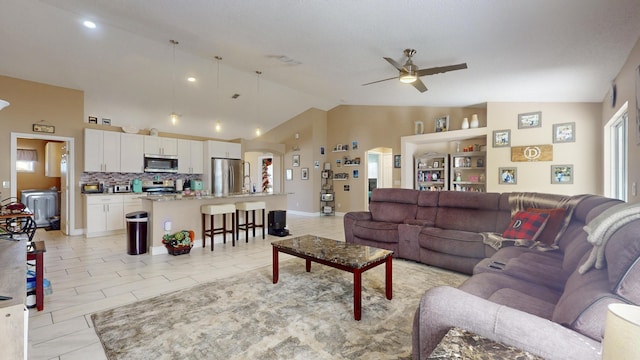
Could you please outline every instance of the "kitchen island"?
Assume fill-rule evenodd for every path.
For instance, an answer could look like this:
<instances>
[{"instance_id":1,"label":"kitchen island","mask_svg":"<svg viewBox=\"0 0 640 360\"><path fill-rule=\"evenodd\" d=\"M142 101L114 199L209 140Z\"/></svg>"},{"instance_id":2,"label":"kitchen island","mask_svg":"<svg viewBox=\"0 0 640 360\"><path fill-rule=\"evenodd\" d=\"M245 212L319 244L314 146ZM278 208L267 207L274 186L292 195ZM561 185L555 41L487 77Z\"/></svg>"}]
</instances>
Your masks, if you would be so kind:
<instances>
[{"instance_id":1,"label":"kitchen island","mask_svg":"<svg viewBox=\"0 0 640 360\"><path fill-rule=\"evenodd\" d=\"M198 197L194 196L176 195L143 196L143 210L148 213L148 233L149 251L154 255L168 253L162 242L162 238L165 233L165 223L171 222L171 234L182 230L191 230L195 232L194 246L202 247L201 205L214 204L227 204L252 201L261 201L266 203L265 216L266 223L268 211L279 210L287 210L287 193L243 193L218 196L204 196ZM216 227L221 227L222 216L215 217ZM222 237L217 235L215 242L222 242Z\"/></svg>"}]
</instances>

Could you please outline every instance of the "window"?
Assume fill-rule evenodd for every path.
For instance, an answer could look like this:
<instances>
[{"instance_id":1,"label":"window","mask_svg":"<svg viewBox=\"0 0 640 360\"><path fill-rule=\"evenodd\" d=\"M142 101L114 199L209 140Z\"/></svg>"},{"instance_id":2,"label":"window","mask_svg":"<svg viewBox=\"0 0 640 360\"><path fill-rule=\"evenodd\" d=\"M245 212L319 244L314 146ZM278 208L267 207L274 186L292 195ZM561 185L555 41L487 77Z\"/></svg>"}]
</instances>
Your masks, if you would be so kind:
<instances>
[{"instance_id":1,"label":"window","mask_svg":"<svg viewBox=\"0 0 640 360\"><path fill-rule=\"evenodd\" d=\"M613 118L609 128L609 166L610 179L609 190L609 197L616 198L625 201L627 200L627 128L628 115L626 111L618 116Z\"/></svg>"},{"instance_id":2,"label":"window","mask_svg":"<svg viewBox=\"0 0 640 360\"><path fill-rule=\"evenodd\" d=\"M16 164L16 172L35 172L35 164L38 160L37 155L37 151L32 149L17 149Z\"/></svg>"}]
</instances>

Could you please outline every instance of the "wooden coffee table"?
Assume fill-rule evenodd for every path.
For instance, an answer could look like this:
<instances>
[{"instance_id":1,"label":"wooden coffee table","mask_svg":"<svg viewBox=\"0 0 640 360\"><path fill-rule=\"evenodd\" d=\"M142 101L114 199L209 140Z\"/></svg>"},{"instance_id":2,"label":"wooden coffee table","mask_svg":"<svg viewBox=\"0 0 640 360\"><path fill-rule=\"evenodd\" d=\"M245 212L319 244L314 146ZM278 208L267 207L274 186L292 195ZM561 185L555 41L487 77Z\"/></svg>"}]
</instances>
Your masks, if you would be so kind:
<instances>
[{"instance_id":1,"label":"wooden coffee table","mask_svg":"<svg viewBox=\"0 0 640 360\"><path fill-rule=\"evenodd\" d=\"M361 299L362 277L363 272L384 263L386 268L385 273L385 293L387 299L392 300L392 251L334 240L311 235L305 235L297 237L272 242L273 256L273 284L278 283L279 269L278 256L279 252L289 254L306 260L306 271L311 272L311 261L349 272L354 273L354 320L361 320Z\"/></svg>"}]
</instances>

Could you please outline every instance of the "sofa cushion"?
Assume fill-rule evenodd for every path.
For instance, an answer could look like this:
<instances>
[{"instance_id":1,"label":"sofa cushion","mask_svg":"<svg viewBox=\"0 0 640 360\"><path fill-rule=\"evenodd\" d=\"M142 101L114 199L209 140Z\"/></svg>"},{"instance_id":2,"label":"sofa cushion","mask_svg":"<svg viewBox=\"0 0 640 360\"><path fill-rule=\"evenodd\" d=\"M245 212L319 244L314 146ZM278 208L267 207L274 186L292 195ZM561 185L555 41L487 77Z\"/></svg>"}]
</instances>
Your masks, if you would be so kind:
<instances>
[{"instance_id":1,"label":"sofa cushion","mask_svg":"<svg viewBox=\"0 0 640 360\"><path fill-rule=\"evenodd\" d=\"M567 209L561 208L546 209L538 208L529 208L525 211L531 212L542 213L548 214L547 222L544 228L536 240L545 244L550 245L554 245L556 236L563 226L564 224L564 217Z\"/></svg>"},{"instance_id":2,"label":"sofa cushion","mask_svg":"<svg viewBox=\"0 0 640 360\"><path fill-rule=\"evenodd\" d=\"M377 221L357 221L353 227L353 235L359 238L388 243L398 243L399 239L398 232L398 224L394 223L381 222Z\"/></svg>"},{"instance_id":3,"label":"sofa cushion","mask_svg":"<svg viewBox=\"0 0 640 360\"><path fill-rule=\"evenodd\" d=\"M495 303L504 305L547 319L551 318L554 310L555 304L529 295L529 291L524 292L509 288L498 289L487 299Z\"/></svg>"},{"instance_id":4,"label":"sofa cushion","mask_svg":"<svg viewBox=\"0 0 640 360\"><path fill-rule=\"evenodd\" d=\"M436 252L449 254L453 255L480 259L484 258L486 253L485 246L482 240L482 235L478 233L456 230L449 230L438 228L426 227L420 232L419 239L420 247L428 249Z\"/></svg>"},{"instance_id":5,"label":"sofa cushion","mask_svg":"<svg viewBox=\"0 0 640 360\"><path fill-rule=\"evenodd\" d=\"M373 220L377 221L393 223L401 223L406 219L415 219L417 207L418 190L406 189L393 189L386 188L382 189L373 189L371 200L369 207Z\"/></svg>"},{"instance_id":6,"label":"sofa cushion","mask_svg":"<svg viewBox=\"0 0 640 360\"><path fill-rule=\"evenodd\" d=\"M544 228L548 219L549 215L545 213L538 213L523 211L518 211L513 217L509 225L502 235L505 238L530 240L535 241Z\"/></svg>"}]
</instances>

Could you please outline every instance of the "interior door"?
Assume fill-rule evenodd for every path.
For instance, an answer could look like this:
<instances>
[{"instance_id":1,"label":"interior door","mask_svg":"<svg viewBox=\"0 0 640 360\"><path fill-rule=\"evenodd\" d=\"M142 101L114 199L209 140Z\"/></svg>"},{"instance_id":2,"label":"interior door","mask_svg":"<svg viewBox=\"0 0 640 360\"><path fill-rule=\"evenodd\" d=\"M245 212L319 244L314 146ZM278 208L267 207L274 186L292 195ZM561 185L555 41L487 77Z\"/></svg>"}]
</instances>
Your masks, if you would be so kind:
<instances>
[{"instance_id":1,"label":"interior door","mask_svg":"<svg viewBox=\"0 0 640 360\"><path fill-rule=\"evenodd\" d=\"M69 145L67 141L63 146L61 155L60 166L60 181L61 185L60 204L60 229L64 234L68 235L70 234L69 221L69 191L68 166L68 149Z\"/></svg>"}]
</instances>

